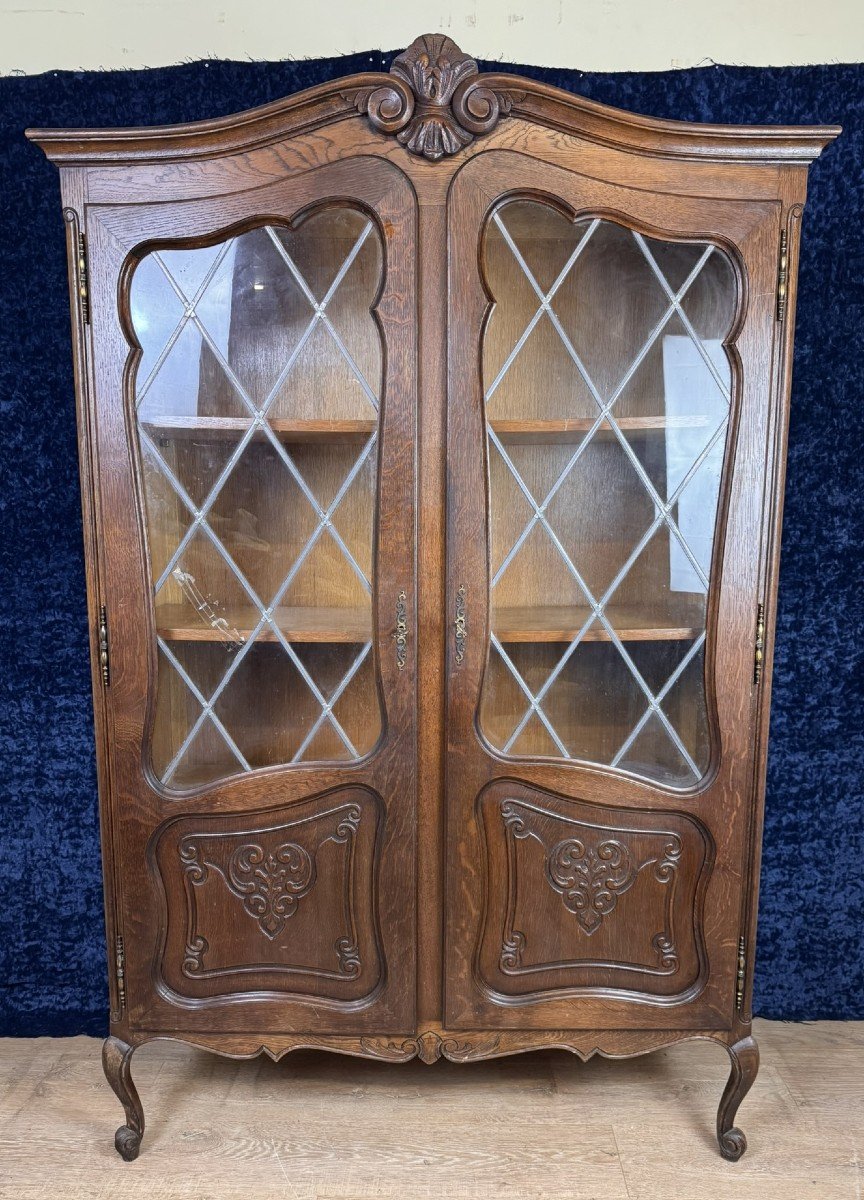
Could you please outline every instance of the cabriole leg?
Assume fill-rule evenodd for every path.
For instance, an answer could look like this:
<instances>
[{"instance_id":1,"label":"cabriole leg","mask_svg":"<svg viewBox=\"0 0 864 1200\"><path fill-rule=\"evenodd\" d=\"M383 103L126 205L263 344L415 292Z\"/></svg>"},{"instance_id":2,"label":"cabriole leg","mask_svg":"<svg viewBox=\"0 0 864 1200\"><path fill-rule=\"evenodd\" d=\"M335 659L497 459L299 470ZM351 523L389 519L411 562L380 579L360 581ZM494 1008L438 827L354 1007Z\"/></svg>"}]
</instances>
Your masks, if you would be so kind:
<instances>
[{"instance_id":1,"label":"cabriole leg","mask_svg":"<svg viewBox=\"0 0 864 1200\"><path fill-rule=\"evenodd\" d=\"M717 1116L717 1137L722 1156L730 1161L738 1161L747 1148L747 1141L742 1131L733 1125L739 1107L755 1080L759 1064L759 1050L755 1040L749 1036L727 1047L731 1062L731 1072L721 1099Z\"/></svg>"},{"instance_id":2,"label":"cabriole leg","mask_svg":"<svg viewBox=\"0 0 864 1200\"><path fill-rule=\"evenodd\" d=\"M105 1076L124 1108L127 1123L119 1128L115 1135L115 1149L127 1163L137 1158L145 1126L143 1110L137 1091L131 1077L130 1063L135 1048L115 1037L109 1036L103 1044L102 1059Z\"/></svg>"}]
</instances>

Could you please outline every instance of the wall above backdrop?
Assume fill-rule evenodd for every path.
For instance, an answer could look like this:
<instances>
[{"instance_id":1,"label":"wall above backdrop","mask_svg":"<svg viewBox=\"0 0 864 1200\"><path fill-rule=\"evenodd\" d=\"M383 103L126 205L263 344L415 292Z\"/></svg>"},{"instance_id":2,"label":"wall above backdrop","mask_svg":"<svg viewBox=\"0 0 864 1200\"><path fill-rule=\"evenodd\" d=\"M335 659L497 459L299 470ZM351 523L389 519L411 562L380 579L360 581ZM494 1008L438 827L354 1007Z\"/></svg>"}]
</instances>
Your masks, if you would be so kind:
<instances>
[{"instance_id":1,"label":"wall above backdrop","mask_svg":"<svg viewBox=\"0 0 864 1200\"><path fill-rule=\"evenodd\" d=\"M164 66L204 58L266 60L281 55L295 59L360 52L370 45L408 46L418 29L447 34L479 57L599 71L657 71L719 62L764 66L864 60L864 18L859 0L824 0L817 10L806 4L754 4L749 0L729 0L721 6L709 0L692 0L684 9L665 0L610 0L595 9L558 0L465 0L436 5L426 0L403 0L397 5L331 0L324 21L317 6L273 0L223 0L217 7L203 0L159 6L156 20L152 0L132 0L119 6L111 0L79 0L73 5L3 6L4 37L0 43L0 74L15 71L31 73L55 69L123 69Z\"/></svg>"},{"instance_id":2,"label":"wall above backdrop","mask_svg":"<svg viewBox=\"0 0 864 1200\"><path fill-rule=\"evenodd\" d=\"M146 72L64 73L0 80L1 149L13 180L0 219L9 264L0 284L0 394L7 398L2 477L2 574L9 634L3 683L4 823L0 875L0 1034L103 1033L107 1008L83 568L76 461L73 385L68 343L64 241L53 169L23 137L24 125L113 126L187 121L237 111L352 72L387 69L393 55L376 53L281 65L210 61ZM862 1017L864 969L858 918L862 902L862 677L857 631L862 625L862 590L856 550L864 536L860 418L864 396L864 366L852 348L864 319L864 204L858 183L864 151L864 67L732 68L608 76L480 62L480 71L517 71L600 101L655 115L726 123L845 124L845 136L813 167L800 270L784 546L774 670L773 716L754 1011L780 1018Z\"/></svg>"}]
</instances>

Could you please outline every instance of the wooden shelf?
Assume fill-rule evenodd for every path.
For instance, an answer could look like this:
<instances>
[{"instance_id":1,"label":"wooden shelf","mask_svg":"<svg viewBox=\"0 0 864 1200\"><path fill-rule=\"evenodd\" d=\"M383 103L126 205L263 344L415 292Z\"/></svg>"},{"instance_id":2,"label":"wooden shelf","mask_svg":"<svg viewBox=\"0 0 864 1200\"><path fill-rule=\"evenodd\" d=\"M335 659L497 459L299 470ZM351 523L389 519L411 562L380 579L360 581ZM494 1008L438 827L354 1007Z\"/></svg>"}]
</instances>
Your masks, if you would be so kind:
<instances>
[{"instance_id":1,"label":"wooden shelf","mask_svg":"<svg viewBox=\"0 0 864 1200\"><path fill-rule=\"evenodd\" d=\"M501 643L571 642L589 617L590 610L585 606L526 606L492 608L492 627ZM679 613L653 613L642 605L607 606L606 615L621 641L687 641L695 639L704 629L700 613L690 606ZM609 633L596 620L581 639L586 642L610 641Z\"/></svg>"},{"instance_id":2,"label":"wooden shelf","mask_svg":"<svg viewBox=\"0 0 864 1200\"><path fill-rule=\"evenodd\" d=\"M596 417L553 420L512 420L508 419L492 420L489 424L504 444L558 444L578 441L594 425ZM664 432L669 429L706 428L709 424L709 418L702 416L668 417L659 415L642 417L617 417L616 422L623 432L633 435L650 435ZM605 421L594 436L615 437L611 428Z\"/></svg>"},{"instance_id":3,"label":"wooden shelf","mask_svg":"<svg viewBox=\"0 0 864 1200\"><path fill-rule=\"evenodd\" d=\"M355 644L371 640L371 613L370 609L279 607L274 612L275 621L289 641L300 643L330 643ZM157 634L166 641L187 642L231 642L224 633L206 623L203 617L199 621L188 604L163 604L156 607L156 622ZM259 612L251 607L231 613L218 614L224 617L232 631L236 629L245 641L260 620ZM278 638L268 625L259 634L255 642L275 642Z\"/></svg>"},{"instance_id":4,"label":"wooden shelf","mask_svg":"<svg viewBox=\"0 0 864 1200\"><path fill-rule=\"evenodd\" d=\"M492 625L501 643L568 642L573 640L588 618L589 608L579 606L523 606L492 608ZM368 609L283 607L276 610L276 621L288 640L301 643L331 643L354 644L369 640L372 636L371 613ZM607 617L623 642L693 640L704 630L700 614L692 609L673 614L658 614L637 605L606 608ZM202 620L196 624L189 605L168 604L156 606L157 635L168 641L191 642L228 642L225 635ZM230 628L246 639L257 623L259 613L250 607L224 616ZM595 622L582 638L586 642L610 641L604 626ZM267 643L278 640L272 630L265 627L256 640Z\"/></svg>"},{"instance_id":5,"label":"wooden shelf","mask_svg":"<svg viewBox=\"0 0 864 1200\"><path fill-rule=\"evenodd\" d=\"M289 443L330 443L363 442L376 428L377 420L309 420L273 417L267 422L280 440ZM162 416L157 420L144 422L152 437L161 439L201 441L235 440L250 427L251 419L243 417L191 416ZM254 440L262 440L265 435L257 430Z\"/></svg>"},{"instance_id":6,"label":"wooden shelf","mask_svg":"<svg viewBox=\"0 0 864 1200\"><path fill-rule=\"evenodd\" d=\"M375 430L377 422L373 419L335 420L272 418L268 423L280 440L289 443L361 443ZM217 441L237 438L249 428L250 420L243 417L193 416L166 416L145 423L152 436L159 439ZM596 417L552 420L494 420L489 424L505 444L558 444L578 441L593 425ZM706 428L710 420L705 416L669 417L659 415L643 417L618 417L617 422L622 431L630 435L649 435L664 432L669 429ZM610 426L604 423L595 436L614 437ZM258 431L254 438L261 439L264 435Z\"/></svg>"}]
</instances>

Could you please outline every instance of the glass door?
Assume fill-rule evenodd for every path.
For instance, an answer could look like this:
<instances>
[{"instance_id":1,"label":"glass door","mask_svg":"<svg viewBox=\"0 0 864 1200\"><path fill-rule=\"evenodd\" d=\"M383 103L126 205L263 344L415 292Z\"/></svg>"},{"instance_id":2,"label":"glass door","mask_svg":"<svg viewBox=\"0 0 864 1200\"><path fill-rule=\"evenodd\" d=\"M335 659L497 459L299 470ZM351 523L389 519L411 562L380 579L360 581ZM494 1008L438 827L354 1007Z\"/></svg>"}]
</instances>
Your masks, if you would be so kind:
<instances>
[{"instance_id":1,"label":"glass door","mask_svg":"<svg viewBox=\"0 0 864 1200\"><path fill-rule=\"evenodd\" d=\"M721 981L734 967L734 948L711 940L730 895L717 881L739 868L747 826L740 799L750 786L752 659L746 650L757 615L752 564L741 559L747 536L758 538L759 454L770 381L755 331L772 336L768 253L771 209L635 191L500 151L467 165L454 182L449 219L451 277L448 568L452 631L448 681L448 888L464 902L447 912L447 1020L455 1028L486 1024L516 1027L666 1026L690 1020L730 1020Z\"/></svg>"},{"instance_id":2,"label":"glass door","mask_svg":"<svg viewBox=\"0 0 864 1200\"><path fill-rule=\"evenodd\" d=\"M213 160L202 167L202 189L216 198L99 208L88 214L93 280L93 324L110 678L108 691L114 831L128 1004L135 1022L150 1029L384 1031L411 1028L414 1008L414 784L415 658L412 468L416 388L414 195L402 174L386 163L337 163L246 191Z\"/></svg>"},{"instance_id":3,"label":"glass door","mask_svg":"<svg viewBox=\"0 0 864 1200\"><path fill-rule=\"evenodd\" d=\"M382 339L372 311L384 269L380 234L369 216L346 206L320 210L296 228L267 224L202 248L153 250L135 268L130 293L132 328L142 351L135 371L135 417L140 448L159 661L151 762L154 775L163 787L176 791L269 766L326 761L357 762L373 749L381 734L382 717L372 654L373 541L382 381Z\"/></svg>"}]
</instances>

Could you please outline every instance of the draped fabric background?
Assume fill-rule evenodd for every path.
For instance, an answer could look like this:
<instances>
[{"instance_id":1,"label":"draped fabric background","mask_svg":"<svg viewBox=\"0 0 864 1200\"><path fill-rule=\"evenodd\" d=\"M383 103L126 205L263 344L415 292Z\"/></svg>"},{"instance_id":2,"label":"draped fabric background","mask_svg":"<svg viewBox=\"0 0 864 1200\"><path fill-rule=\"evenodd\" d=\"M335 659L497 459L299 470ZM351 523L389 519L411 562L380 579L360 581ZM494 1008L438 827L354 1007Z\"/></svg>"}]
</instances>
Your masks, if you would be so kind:
<instances>
[{"instance_id":1,"label":"draped fabric background","mask_svg":"<svg viewBox=\"0 0 864 1200\"><path fill-rule=\"evenodd\" d=\"M184 121L230 113L355 70L386 69L393 55L376 53L297 63L202 62L151 71L51 74L0 79L0 262L0 403L0 499L3 633L0 683L0 1034L102 1034L107 1027L107 992L64 239L57 172L21 135L25 126L107 126ZM842 123L846 132L814 167L804 222L762 881L755 1009L774 1018L864 1018L864 740L862 651L864 487L864 65L779 69L715 67L655 74L585 74L575 71L511 68L607 103L663 117L742 123Z\"/></svg>"}]
</instances>

